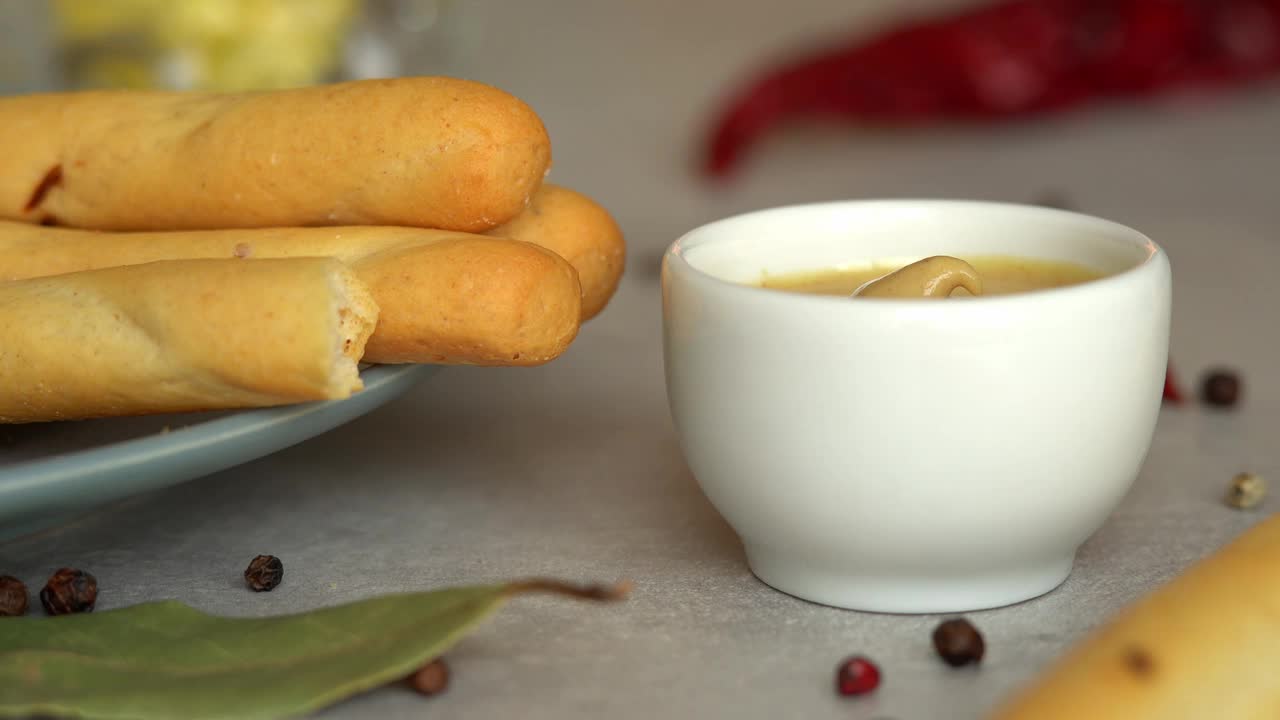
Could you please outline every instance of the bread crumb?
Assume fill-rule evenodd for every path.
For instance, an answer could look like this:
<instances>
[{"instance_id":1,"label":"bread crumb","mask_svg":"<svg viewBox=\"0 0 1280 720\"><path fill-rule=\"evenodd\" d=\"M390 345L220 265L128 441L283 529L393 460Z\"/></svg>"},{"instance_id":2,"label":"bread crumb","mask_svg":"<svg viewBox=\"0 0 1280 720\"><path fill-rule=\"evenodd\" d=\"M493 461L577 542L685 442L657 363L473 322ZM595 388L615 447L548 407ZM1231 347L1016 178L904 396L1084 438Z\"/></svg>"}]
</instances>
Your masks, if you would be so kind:
<instances>
[{"instance_id":1,"label":"bread crumb","mask_svg":"<svg viewBox=\"0 0 1280 720\"><path fill-rule=\"evenodd\" d=\"M252 253L252 249L250 245L242 242L236 245L233 250L233 256L239 258L249 258Z\"/></svg>"}]
</instances>

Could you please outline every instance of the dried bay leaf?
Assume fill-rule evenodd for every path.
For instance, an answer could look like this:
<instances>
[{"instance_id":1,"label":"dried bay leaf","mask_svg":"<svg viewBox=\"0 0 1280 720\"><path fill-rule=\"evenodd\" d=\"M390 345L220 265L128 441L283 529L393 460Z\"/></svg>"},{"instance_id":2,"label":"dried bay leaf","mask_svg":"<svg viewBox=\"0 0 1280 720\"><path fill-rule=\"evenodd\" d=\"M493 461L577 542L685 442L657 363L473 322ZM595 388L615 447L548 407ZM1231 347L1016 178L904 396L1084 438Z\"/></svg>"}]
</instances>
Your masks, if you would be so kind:
<instances>
[{"instance_id":1,"label":"dried bay leaf","mask_svg":"<svg viewBox=\"0 0 1280 720\"><path fill-rule=\"evenodd\" d=\"M403 678L448 649L514 595L541 591L605 601L622 597L626 588L576 588L552 581L532 581L390 595L297 614L260 618L215 617L175 601L153 602L105 612L47 618L6 618L0 625L0 717L41 717L146 720L150 718L282 718L304 714Z\"/></svg>"}]
</instances>

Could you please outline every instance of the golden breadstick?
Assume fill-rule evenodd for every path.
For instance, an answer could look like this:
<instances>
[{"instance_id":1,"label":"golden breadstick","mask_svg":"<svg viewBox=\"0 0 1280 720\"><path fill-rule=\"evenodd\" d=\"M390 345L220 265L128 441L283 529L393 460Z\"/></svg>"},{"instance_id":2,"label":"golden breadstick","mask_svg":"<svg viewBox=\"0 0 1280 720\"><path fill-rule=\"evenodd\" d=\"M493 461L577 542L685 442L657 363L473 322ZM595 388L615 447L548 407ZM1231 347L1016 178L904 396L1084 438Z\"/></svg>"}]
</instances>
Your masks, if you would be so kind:
<instances>
[{"instance_id":1,"label":"golden breadstick","mask_svg":"<svg viewBox=\"0 0 1280 720\"><path fill-rule=\"evenodd\" d=\"M624 270L626 250L623 234L615 221L607 211L588 197L567 188L546 183L534 194L528 209L509 223L489 231L487 235L513 238L532 242L552 250L570 262L578 272L583 295L582 317L584 321L598 314L607 304L617 289Z\"/></svg>"},{"instance_id":2,"label":"golden breadstick","mask_svg":"<svg viewBox=\"0 0 1280 720\"><path fill-rule=\"evenodd\" d=\"M363 387L356 366L379 312L365 287L345 265L334 259L299 258L248 263L231 259L169 261L0 283L0 422L11 423L264 406L346 397Z\"/></svg>"},{"instance_id":3,"label":"golden breadstick","mask_svg":"<svg viewBox=\"0 0 1280 720\"><path fill-rule=\"evenodd\" d=\"M1125 610L1051 666L1042 677L993 715L993 720L1258 720L1280 717L1280 599L1280 516L1272 516Z\"/></svg>"},{"instance_id":4,"label":"golden breadstick","mask_svg":"<svg viewBox=\"0 0 1280 720\"><path fill-rule=\"evenodd\" d=\"M383 224L482 231L510 220L522 210L550 167L550 143L540 119L525 103L503 91L478 83L450 78L422 77L358 81L291 90L233 94L153 91L106 91L26 95L0 99L0 155L5 161L0 178L0 218L102 230L162 230L278 226Z\"/></svg>"},{"instance_id":5,"label":"golden breadstick","mask_svg":"<svg viewBox=\"0 0 1280 720\"><path fill-rule=\"evenodd\" d=\"M375 363L425 363L491 365L536 365L553 359L565 350L578 333L581 298L576 273L568 263L550 250L518 240L444 231L394 227L283 228L131 233L95 232L0 222L0 281L169 259L328 256L346 262L369 288L381 311L378 326L365 351L364 361Z\"/></svg>"}]
</instances>

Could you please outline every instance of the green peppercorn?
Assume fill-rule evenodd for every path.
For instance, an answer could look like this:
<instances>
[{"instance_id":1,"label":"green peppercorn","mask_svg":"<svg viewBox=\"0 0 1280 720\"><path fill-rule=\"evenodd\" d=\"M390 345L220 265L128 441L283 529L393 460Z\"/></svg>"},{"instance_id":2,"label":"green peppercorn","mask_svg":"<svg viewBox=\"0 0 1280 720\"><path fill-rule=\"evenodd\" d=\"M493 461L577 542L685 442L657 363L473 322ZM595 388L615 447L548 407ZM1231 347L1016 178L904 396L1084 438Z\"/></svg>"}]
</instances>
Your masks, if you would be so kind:
<instances>
[{"instance_id":1,"label":"green peppercorn","mask_svg":"<svg viewBox=\"0 0 1280 720\"><path fill-rule=\"evenodd\" d=\"M1239 509L1248 509L1256 506L1262 501L1266 494L1267 488L1265 479L1253 473L1243 472L1234 476L1226 494L1226 503L1232 507Z\"/></svg>"}]
</instances>

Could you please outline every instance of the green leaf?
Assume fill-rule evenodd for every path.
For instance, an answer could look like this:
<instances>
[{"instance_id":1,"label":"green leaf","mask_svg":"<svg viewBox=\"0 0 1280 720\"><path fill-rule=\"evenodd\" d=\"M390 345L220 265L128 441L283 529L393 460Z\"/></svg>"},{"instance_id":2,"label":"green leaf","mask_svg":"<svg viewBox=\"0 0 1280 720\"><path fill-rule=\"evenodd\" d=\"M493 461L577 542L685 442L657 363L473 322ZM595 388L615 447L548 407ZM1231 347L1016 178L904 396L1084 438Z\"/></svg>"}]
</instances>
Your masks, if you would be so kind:
<instances>
[{"instance_id":1,"label":"green leaf","mask_svg":"<svg viewBox=\"0 0 1280 720\"><path fill-rule=\"evenodd\" d=\"M145 720L151 718L279 718L305 714L356 694L404 678L444 652L515 593L547 591L591 599L618 599L626 590L576 589L546 580L502 585L480 586L385 596L298 614L261 618L233 618L212 616L175 601L154 602L105 612L55 617L4 618L0 623L0 718L32 716Z\"/></svg>"}]
</instances>

